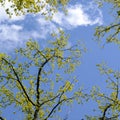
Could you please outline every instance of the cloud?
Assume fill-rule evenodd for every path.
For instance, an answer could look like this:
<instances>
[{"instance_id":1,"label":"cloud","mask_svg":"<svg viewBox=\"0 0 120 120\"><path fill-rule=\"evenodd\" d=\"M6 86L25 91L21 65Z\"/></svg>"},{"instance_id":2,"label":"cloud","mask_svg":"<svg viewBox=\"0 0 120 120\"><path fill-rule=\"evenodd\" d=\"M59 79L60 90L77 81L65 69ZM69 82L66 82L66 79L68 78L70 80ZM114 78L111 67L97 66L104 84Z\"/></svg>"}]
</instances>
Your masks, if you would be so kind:
<instances>
[{"instance_id":1,"label":"cloud","mask_svg":"<svg viewBox=\"0 0 120 120\"><path fill-rule=\"evenodd\" d=\"M45 20L45 17L44 19L41 15L37 20L39 28L41 32L41 36L42 34L43 38L46 38L48 34L50 34L54 32L57 32L57 26L51 21Z\"/></svg>"},{"instance_id":2,"label":"cloud","mask_svg":"<svg viewBox=\"0 0 120 120\"><path fill-rule=\"evenodd\" d=\"M0 39L1 37L0 41L4 41L7 40L12 41L12 40L17 42L19 38L18 35L19 37L18 33L19 35L19 31L23 28L21 26L13 25L8 25L10 26L3 24L5 25L1 25L0 30Z\"/></svg>"},{"instance_id":3,"label":"cloud","mask_svg":"<svg viewBox=\"0 0 120 120\"><path fill-rule=\"evenodd\" d=\"M66 29L68 28L72 28L81 26L85 26L98 24L102 24L103 21L102 20L103 16L102 18L102 14L101 11L94 5L96 4L91 3L86 7L85 5L77 4L73 6L68 6L67 8L68 12L66 16L64 13L60 12L58 12L58 13L54 15L53 19L53 23L54 22L63 27ZM91 12L91 13L89 12L90 10Z\"/></svg>"},{"instance_id":4,"label":"cloud","mask_svg":"<svg viewBox=\"0 0 120 120\"><path fill-rule=\"evenodd\" d=\"M20 44L23 42L21 41L20 40L21 36L20 35L20 30L22 30L22 27L17 25L11 25L3 24L2 26L1 24L0 31L0 51L9 50L14 47L17 45L15 44Z\"/></svg>"}]
</instances>

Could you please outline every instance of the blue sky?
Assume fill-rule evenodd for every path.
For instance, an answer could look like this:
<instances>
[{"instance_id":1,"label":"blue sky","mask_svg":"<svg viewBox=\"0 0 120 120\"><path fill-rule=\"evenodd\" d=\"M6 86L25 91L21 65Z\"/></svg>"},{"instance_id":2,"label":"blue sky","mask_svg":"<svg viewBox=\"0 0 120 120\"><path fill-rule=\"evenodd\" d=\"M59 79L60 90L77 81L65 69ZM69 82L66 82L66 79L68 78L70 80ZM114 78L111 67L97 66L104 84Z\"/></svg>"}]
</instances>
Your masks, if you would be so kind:
<instances>
[{"instance_id":1,"label":"blue sky","mask_svg":"<svg viewBox=\"0 0 120 120\"><path fill-rule=\"evenodd\" d=\"M68 15L66 17L62 11L60 11L56 14L54 16L52 21L45 21L44 17L42 17L39 13L35 15L31 15L21 16L18 17L14 15L10 20L8 16L7 16L3 8L1 8L2 14L1 12L0 19L0 26L1 24L0 33L0 37L2 38L0 41L0 45L1 43L4 49L3 42L4 42L10 46L7 48L5 46L5 49L12 49L15 47L22 45L23 45L26 40L30 38L47 40L48 34L54 31L56 31L58 26L65 30L69 30L72 31L76 29L76 27L79 31L79 27L88 26L92 26L96 24L102 24L102 14L100 10L91 2L89 3L88 4L86 8L86 6L79 3L77 3L73 5L72 4L67 7L68 11ZM46 28L47 26L47 30Z\"/></svg>"},{"instance_id":2,"label":"blue sky","mask_svg":"<svg viewBox=\"0 0 120 120\"><path fill-rule=\"evenodd\" d=\"M90 90L93 85L97 85L101 87L103 89L105 89L104 77L100 75L100 74L95 65L104 61L111 67L119 71L120 67L119 63L120 59L119 48L118 49L117 45L111 44L105 45L105 48L103 48L96 42L94 37L93 35L95 31L95 27L99 25L106 25L112 22L113 20L112 15L109 14L110 10L110 6L106 5L102 8L98 8L97 5L92 2L92 0L87 2L77 2L77 0L73 3L72 1L67 7L68 11L68 15L66 17L62 11L58 11L58 13L54 15L53 20L51 21L46 21L43 16L40 15L40 13L33 15L29 15L16 17L15 15L10 19L6 14L4 10L4 8L0 7L1 14L0 15L0 52L4 52L12 55L14 47L15 48L22 47L29 38L32 38L39 41L42 45L42 42L46 41L49 36L49 34L55 31L57 31L57 27L61 27L60 28L65 30L66 32L70 34L70 38L69 45L73 45L76 40L82 40L82 42L86 45L87 51L88 52L84 53L81 59L81 63L80 67L77 68L76 72L76 76L79 76L79 79L80 85L84 86L84 88ZM92 109L94 109L94 104L92 102L82 105L78 105L74 102L73 106L70 111L69 116L69 120L80 120L84 115L85 114L93 114ZM45 45L42 46L45 47Z\"/></svg>"}]
</instances>

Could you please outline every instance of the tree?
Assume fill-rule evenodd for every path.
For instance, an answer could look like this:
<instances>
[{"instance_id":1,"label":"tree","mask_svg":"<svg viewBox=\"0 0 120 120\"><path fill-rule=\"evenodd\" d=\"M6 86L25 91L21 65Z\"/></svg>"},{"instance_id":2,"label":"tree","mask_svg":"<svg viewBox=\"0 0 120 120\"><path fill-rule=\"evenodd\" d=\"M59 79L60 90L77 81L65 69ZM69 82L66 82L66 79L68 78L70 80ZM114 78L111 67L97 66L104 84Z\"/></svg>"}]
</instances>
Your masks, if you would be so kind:
<instances>
[{"instance_id":1,"label":"tree","mask_svg":"<svg viewBox=\"0 0 120 120\"><path fill-rule=\"evenodd\" d=\"M74 72L76 66L79 65L81 53L83 49L81 50L78 45L73 45L75 46L68 47L68 36L61 30L59 30L59 35L55 34L56 33L52 34L54 40L51 40L49 46L43 49L36 41L30 40L26 43L26 47L24 48L17 49L15 56L10 56L0 53L0 88L1 86L0 95L0 106L5 108L6 107L14 105L15 109L19 109L19 112L24 114L24 119L29 120L47 120L50 118L55 118L55 113L61 110L62 105L69 105L76 99L80 104L83 97L84 99L87 95L83 93L81 89L76 90L74 87L78 79L73 76L72 72ZM86 119L91 120L118 120L120 116L120 112L119 87L119 83L120 73L117 71L113 71L113 69L109 68L104 64L98 64L97 66L101 72L103 74L107 76L107 80L108 88L110 92L108 94L101 91L100 88L93 86L90 96L98 105L98 110L100 111L100 115L92 116L86 116ZM10 8L6 8L6 11L11 17L13 10L16 15L31 13L36 13L40 12L46 16L52 15L59 10L62 6L63 10L66 4L67 6L68 0L23 0L10 0ZM98 26L96 29L95 35L98 41L104 38L106 43L114 42L115 43L120 44L119 38L120 28L119 18L120 16L120 0L107 0L99 1L101 0L96 0L99 5L104 4L104 2L113 4L113 12L115 12L117 18L114 22L107 26ZM0 1L1 5L5 6L6 1ZM4 120L2 113L0 119Z\"/></svg>"},{"instance_id":2,"label":"tree","mask_svg":"<svg viewBox=\"0 0 120 120\"><path fill-rule=\"evenodd\" d=\"M119 71L115 71L111 68L110 68L104 63L100 64L97 64L98 69L99 69L102 74L107 76L106 82L103 84L107 84L106 89L107 90L102 91L100 87L94 87L93 85L93 88L91 92L91 97L98 105L98 109L100 112L100 114L95 116L95 115L92 116L86 115L86 119L89 120L119 120L120 118L120 97L119 99L120 93L120 73ZM108 43L114 43L118 45L120 44L119 35L120 37L120 21L119 23L120 15L120 0L105 0L99 1L101 0L96 0L97 2L100 6L104 6L105 3L110 4L113 6L112 12L116 15L116 19L110 25L106 26L98 26L96 29L95 36L97 40L98 41L103 42L104 39L105 41L104 45ZM109 93L104 92L106 91L109 91Z\"/></svg>"},{"instance_id":3,"label":"tree","mask_svg":"<svg viewBox=\"0 0 120 120\"><path fill-rule=\"evenodd\" d=\"M63 11L65 7L69 1L70 0L1 0L0 3L3 6L5 6L6 12L8 14L11 16L12 16L14 12L17 15L25 14L30 13L36 13L41 12L41 14L49 16L52 16L57 10L62 8ZM6 7L6 4L8 4L10 5Z\"/></svg>"},{"instance_id":4,"label":"tree","mask_svg":"<svg viewBox=\"0 0 120 120\"><path fill-rule=\"evenodd\" d=\"M106 75L107 79L106 78L107 88L105 88L109 90L104 90L104 92L98 87L94 87L91 92L91 97L97 102L99 110L100 110L100 115L96 116L87 116L87 119L90 120L119 120L120 116L120 98L119 100L120 92L120 73L119 71L115 71L111 68L110 68L104 63L100 64L97 65L97 66L101 73L101 74ZM106 93L105 91L110 91Z\"/></svg>"},{"instance_id":5,"label":"tree","mask_svg":"<svg viewBox=\"0 0 120 120\"><path fill-rule=\"evenodd\" d=\"M106 26L98 26L96 29L95 35L97 39L97 41L101 41L102 38L102 41L103 41L102 37L103 38L105 38L105 42L104 45L107 43L112 43L112 42L119 45L120 43L119 37L120 29L120 21L119 23L120 19L120 1L118 0L107 0L99 1L101 0L96 0L99 5L101 6L102 5L103 7L104 3L111 4L112 4L113 8L112 10L114 14L115 17L116 15L115 21L113 21L110 25Z\"/></svg>"},{"instance_id":6,"label":"tree","mask_svg":"<svg viewBox=\"0 0 120 120\"><path fill-rule=\"evenodd\" d=\"M74 90L74 85L77 81L78 80L74 77L70 76L75 69L76 66L80 64L79 58L80 58L82 50L79 49L80 46L78 45L67 47L68 43L68 37L62 30L58 31L60 32L58 36L56 35L58 34L52 34L54 40L51 40L50 43L49 47L43 48L39 45L36 41L30 40L26 43L26 47L24 48L17 49L14 57L5 55L6 54L1 53L0 56L0 106L6 108L9 106L14 105L14 107L19 108L19 112L23 112L24 115L26 120L48 120L48 118L52 118L56 112L61 110L61 106L64 104L68 105L71 104L74 99L78 100L80 103L82 97L85 97L81 89L78 89L78 91Z\"/></svg>"}]
</instances>

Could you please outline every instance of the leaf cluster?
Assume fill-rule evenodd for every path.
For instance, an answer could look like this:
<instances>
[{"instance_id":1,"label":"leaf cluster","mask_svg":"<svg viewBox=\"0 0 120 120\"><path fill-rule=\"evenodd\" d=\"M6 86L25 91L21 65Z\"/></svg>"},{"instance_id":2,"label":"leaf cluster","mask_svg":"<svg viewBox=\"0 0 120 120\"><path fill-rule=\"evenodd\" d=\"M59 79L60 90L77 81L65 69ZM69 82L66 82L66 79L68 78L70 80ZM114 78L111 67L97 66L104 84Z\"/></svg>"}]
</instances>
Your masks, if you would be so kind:
<instances>
[{"instance_id":1,"label":"leaf cluster","mask_svg":"<svg viewBox=\"0 0 120 120\"><path fill-rule=\"evenodd\" d=\"M40 12L43 15L48 17L52 17L52 16L56 11L57 13L57 10L62 8L64 10L65 7L69 1L70 0L1 0L0 2L1 6L6 6L6 2L9 6L5 7L7 15L8 14L11 18L13 14L14 14L18 15L16 16L29 13L36 13Z\"/></svg>"},{"instance_id":2,"label":"leaf cluster","mask_svg":"<svg viewBox=\"0 0 120 120\"><path fill-rule=\"evenodd\" d=\"M120 44L120 39L119 41L120 33L120 21L119 23L120 15L120 1L118 0L101 0L103 1L96 0L98 4L103 5L105 5L105 3L107 3L106 5L111 4L113 7L114 8L111 8L114 13L114 16L116 16L114 21L110 24L106 26L103 25L101 26L96 27L96 29L95 34L94 34L97 40L97 41L101 42L102 41L104 45L103 46L107 43L114 43L118 45Z\"/></svg>"},{"instance_id":3,"label":"leaf cluster","mask_svg":"<svg viewBox=\"0 0 120 120\"><path fill-rule=\"evenodd\" d=\"M101 88L94 87L91 92L91 97L97 102L99 110L101 111L101 115L93 117L91 117L95 119L95 120L99 119L100 120L105 120L110 119L115 120L119 120L120 112L120 96L119 98L120 94L120 72L116 71L114 71L114 70L110 68L106 65L102 63L103 64L98 64L97 66L101 73L105 75L106 75L107 79L106 82L107 84L107 88L105 89L108 89L109 93L103 92L99 89ZM88 118L91 118L89 115Z\"/></svg>"}]
</instances>

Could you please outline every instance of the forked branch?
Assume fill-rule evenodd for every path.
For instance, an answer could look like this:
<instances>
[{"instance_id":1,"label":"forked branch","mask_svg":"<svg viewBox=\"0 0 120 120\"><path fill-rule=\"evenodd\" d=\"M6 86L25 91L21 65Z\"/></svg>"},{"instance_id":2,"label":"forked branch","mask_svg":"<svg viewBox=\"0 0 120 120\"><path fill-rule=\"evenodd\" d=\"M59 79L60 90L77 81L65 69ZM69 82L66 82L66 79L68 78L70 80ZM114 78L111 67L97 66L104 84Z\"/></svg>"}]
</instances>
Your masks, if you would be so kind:
<instances>
[{"instance_id":1,"label":"forked branch","mask_svg":"<svg viewBox=\"0 0 120 120\"><path fill-rule=\"evenodd\" d=\"M34 102L31 100L26 91L21 81L20 80L20 79L16 71L11 63L9 62L4 58L2 58L10 67L12 70L16 78L16 79L20 86L23 91L23 92L27 98L30 103L34 106L36 106Z\"/></svg>"}]
</instances>

